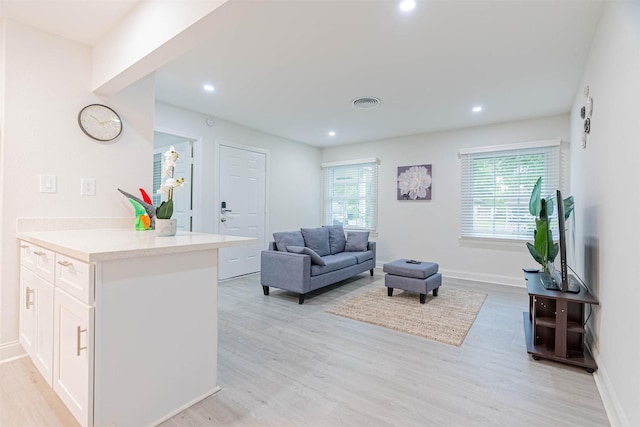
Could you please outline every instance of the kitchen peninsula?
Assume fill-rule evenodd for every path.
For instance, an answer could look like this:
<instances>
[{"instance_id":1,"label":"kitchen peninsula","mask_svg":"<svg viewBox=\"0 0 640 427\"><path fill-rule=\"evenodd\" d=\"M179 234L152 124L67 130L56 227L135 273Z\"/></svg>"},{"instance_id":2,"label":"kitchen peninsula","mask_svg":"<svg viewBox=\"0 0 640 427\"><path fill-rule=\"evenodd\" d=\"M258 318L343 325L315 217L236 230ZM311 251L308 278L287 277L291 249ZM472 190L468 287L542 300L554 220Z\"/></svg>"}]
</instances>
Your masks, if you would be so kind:
<instances>
[{"instance_id":1,"label":"kitchen peninsula","mask_svg":"<svg viewBox=\"0 0 640 427\"><path fill-rule=\"evenodd\" d=\"M130 228L70 229L47 231L40 227L21 226L19 219L17 235L20 249L20 341L36 366L82 426L134 426L155 425L217 391L217 303L218 249L227 247L255 244L256 240L251 238L184 232L171 237L156 237L154 231L135 231Z\"/></svg>"}]
</instances>

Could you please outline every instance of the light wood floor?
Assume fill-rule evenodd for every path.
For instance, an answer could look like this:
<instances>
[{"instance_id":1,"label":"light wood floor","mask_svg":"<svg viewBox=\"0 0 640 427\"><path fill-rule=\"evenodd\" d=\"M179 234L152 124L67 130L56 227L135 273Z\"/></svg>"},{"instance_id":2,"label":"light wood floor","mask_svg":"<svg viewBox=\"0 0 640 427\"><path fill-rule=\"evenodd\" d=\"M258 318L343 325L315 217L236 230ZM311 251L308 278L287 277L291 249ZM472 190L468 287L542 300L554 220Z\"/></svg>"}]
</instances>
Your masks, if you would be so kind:
<instances>
[{"instance_id":1,"label":"light wood floor","mask_svg":"<svg viewBox=\"0 0 640 427\"><path fill-rule=\"evenodd\" d=\"M445 280L444 285L481 291L489 294L463 345L455 347L328 314L324 310L384 278L377 270L373 279L366 273L308 297L303 305L297 304L297 295L272 288L270 296L263 296L257 274L220 283L219 298L219 382L222 390L165 422L162 427L187 426L547 426L609 426L608 421L592 375L582 369L544 361L533 361L526 353L521 313L529 308L526 289L489 285L468 285ZM45 426L74 425L59 400L47 387L27 358L0 365L0 426Z\"/></svg>"}]
</instances>

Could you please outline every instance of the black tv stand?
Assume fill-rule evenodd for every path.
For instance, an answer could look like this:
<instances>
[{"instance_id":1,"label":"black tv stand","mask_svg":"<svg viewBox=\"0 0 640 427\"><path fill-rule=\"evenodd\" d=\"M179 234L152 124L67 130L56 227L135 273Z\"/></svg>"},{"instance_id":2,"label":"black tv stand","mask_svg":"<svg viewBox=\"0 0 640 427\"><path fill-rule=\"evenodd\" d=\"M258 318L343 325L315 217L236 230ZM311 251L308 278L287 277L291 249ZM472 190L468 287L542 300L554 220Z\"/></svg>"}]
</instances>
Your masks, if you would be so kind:
<instances>
[{"instance_id":1,"label":"black tv stand","mask_svg":"<svg viewBox=\"0 0 640 427\"><path fill-rule=\"evenodd\" d=\"M586 332L584 325L585 321L585 304L597 305L598 301L585 287L578 285L578 293L563 292L546 289L542 286L539 273L532 273L524 272L529 297L529 313L523 312L523 318L527 351L536 360L543 358L582 367L589 372L593 372L597 369L597 365L584 341Z\"/></svg>"}]
</instances>

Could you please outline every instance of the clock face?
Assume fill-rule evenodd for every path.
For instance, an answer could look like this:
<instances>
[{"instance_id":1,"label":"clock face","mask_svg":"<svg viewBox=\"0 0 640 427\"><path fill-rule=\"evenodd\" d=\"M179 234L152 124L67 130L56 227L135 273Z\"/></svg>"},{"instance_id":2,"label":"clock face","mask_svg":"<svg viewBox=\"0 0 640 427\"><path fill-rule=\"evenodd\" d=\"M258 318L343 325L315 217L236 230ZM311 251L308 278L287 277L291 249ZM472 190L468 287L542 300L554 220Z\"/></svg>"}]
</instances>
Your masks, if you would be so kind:
<instances>
[{"instance_id":1,"label":"clock face","mask_svg":"<svg viewBox=\"0 0 640 427\"><path fill-rule=\"evenodd\" d=\"M92 104L83 108L78 115L78 122L82 130L90 137L99 141L110 141L118 137L122 131L122 122L118 114L113 110L105 105L97 104Z\"/></svg>"}]
</instances>

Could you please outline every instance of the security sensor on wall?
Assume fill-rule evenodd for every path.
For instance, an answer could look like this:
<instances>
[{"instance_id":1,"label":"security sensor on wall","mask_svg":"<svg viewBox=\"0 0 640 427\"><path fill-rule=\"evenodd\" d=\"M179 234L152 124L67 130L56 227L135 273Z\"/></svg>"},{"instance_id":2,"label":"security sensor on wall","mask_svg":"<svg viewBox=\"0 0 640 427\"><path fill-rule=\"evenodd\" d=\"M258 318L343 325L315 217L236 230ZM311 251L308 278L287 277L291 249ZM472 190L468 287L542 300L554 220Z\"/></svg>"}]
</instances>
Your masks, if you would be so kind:
<instances>
[{"instance_id":1,"label":"security sensor on wall","mask_svg":"<svg viewBox=\"0 0 640 427\"><path fill-rule=\"evenodd\" d=\"M213 118L207 118L206 121L207 126L212 127L214 126L214 122Z\"/></svg>"}]
</instances>

